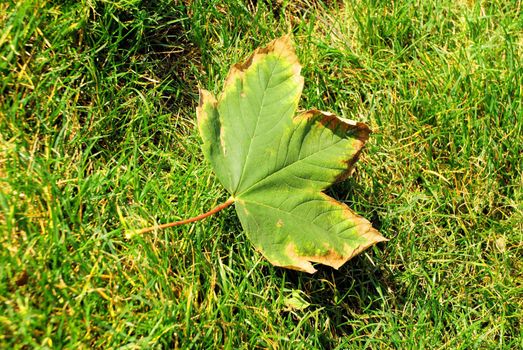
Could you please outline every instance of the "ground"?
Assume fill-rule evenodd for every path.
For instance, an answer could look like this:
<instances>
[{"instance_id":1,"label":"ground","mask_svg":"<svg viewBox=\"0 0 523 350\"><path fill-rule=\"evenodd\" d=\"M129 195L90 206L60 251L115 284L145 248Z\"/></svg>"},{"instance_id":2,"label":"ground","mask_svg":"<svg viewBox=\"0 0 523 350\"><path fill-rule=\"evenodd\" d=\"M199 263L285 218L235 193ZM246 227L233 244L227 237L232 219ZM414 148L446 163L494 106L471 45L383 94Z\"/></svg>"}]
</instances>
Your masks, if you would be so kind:
<instances>
[{"instance_id":1,"label":"ground","mask_svg":"<svg viewBox=\"0 0 523 350\"><path fill-rule=\"evenodd\" d=\"M52 1L23 0L0 2L0 347L18 349L41 348L219 348L360 349L365 348L506 349L523 347L523 204L523 15L520 1L245 1L180 1L174 0ZM271 266L249 243L232 207L198 223L141 235L127 230L196 216L228 198L202 156L195 114L199 86L218 93L231 65L246 58L253 49L289 32L294 38L306 81L300 109L317 108L368 124L374 131L351 178L328 191L368 219L389 241L369 249L337 270L320 266L314 276Z\"/></svg>"}]
</instances>

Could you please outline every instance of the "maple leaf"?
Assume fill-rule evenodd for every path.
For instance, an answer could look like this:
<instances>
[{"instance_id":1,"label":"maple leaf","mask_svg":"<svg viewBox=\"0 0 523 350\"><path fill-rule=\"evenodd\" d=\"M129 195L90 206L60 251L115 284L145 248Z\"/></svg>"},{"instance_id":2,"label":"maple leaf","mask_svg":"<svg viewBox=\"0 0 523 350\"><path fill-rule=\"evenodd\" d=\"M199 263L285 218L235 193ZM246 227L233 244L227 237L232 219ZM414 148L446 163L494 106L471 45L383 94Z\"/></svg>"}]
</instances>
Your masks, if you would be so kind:
<instances>
[{"instance_id":1,"label":"maple leaf","mask_svg":"<svg viewBox=\"0 0 523 350\"><path fill-rule=\"evenodd\" d=\"M387 240L371 226L370 222L354 213L348 206L321 192L334 182L345 177L370 134L369 128L364 124L341 119L329 113L313 110L294 116L303 87L303 78L300 74L301 67L289 36L284 36L255 51L244 63L234 65L229 72L222 92L217 99L208 91L200 90L200 102L197 110L198 126L203 142L203 150L221 183L230 194L243 228L254 246L274 265L312 273L316 271L310 262L320 263L338 268L355 255L375 243Z\"/></svg>"}]
</instances>

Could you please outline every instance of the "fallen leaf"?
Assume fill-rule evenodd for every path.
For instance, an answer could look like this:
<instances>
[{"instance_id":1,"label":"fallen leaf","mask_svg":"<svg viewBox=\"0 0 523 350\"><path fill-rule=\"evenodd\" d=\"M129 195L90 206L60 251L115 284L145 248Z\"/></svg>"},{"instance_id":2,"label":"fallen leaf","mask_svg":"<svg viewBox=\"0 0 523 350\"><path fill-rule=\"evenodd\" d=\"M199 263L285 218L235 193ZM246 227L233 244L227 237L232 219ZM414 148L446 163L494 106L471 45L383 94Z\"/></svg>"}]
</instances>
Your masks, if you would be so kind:
<instances>
[{"instance_id":1,"label":"fallen leaf","mask_svg":"<svg viewBox=\"0 0 523 350\"><path fill-rule=\"evenodd\" d=\"M198 125L203 142L203 152L212 165L219 180L232 197L243 228L254 246L274 265L312 273L316 271L311 262L320 263L338 268L355 255L370 246L386 239L375 230L367 220L354 213L348 206L333 199L322 192L334 182L346 177L370 134L370 129L362 123L343 120L330 113L314 110L295 115L303 86L303 78L300 74L301 67L289 36L284 36L257 50L244 63L235 65L231 68L222 92L217 99L208 91L200 90L200 103L197 109Z\"/></svg>"}]
</instances>

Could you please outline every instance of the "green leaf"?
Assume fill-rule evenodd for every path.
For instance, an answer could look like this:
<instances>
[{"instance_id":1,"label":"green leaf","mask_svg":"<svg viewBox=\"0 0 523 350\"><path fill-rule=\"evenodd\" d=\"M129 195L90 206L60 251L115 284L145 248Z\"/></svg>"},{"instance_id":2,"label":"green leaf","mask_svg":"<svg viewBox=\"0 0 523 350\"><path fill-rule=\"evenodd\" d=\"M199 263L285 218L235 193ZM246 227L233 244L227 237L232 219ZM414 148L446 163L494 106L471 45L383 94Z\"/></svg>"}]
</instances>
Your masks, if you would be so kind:
<instances>
[{"instance_id":1,"label":"green leaf","mask_svg":"<svg viewBox=\"0 0 523 350\"><path fill-rule=\"evenodd\" d=\"M305 293L304 292L300 290L292 289L290 294L285 297L283 301L287 311L297 310L299 311L304 310L310 306L310 303L306 301L304 297Z\"/></svg>"},{"instance_id":2,"label":"green leaf","mask_svg":"<svg viewBox=\"0 0 523 350\"><path fill-rule=\"evenodd\" d=\"M301 68L289 37L285 36L270 43L267 47L257 49L245 63L234 65L230 71L221 94L217 99L207 91L200 91L200 104L197 109L198 123L205 155L212 165L219 180L235 200L235 206L242 225L253 245L274 265L312 273L316 271L310 262L316 262L338 268L352 257L373 244L385 240L367 220L357 215L345 205L321 192L336 181L345 178L370 134L369 128L364 124L341 119L329 113L313 110L294 116L303 87L303 78L300 74Z\"/></svg>"}]
</instances>

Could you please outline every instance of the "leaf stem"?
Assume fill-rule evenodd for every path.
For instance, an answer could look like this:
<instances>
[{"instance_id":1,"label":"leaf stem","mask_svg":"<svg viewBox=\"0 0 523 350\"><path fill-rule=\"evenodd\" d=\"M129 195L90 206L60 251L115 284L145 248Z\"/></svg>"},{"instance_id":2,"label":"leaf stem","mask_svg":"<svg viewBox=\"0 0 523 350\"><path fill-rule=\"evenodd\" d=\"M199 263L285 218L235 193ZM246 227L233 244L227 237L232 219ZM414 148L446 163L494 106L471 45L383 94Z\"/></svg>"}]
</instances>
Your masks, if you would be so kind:
<instances>
[{"instance_id":1,"label":"leaf stem","mask_svg":"<svg viewBox=\"0 0 523 350\"><path fill-rule=\"evenodd\" d=\"M194 217L187 219L169 223L149 227L136 231L137 234L141 234L150 232L156 230L177 226L194 222L202 220L224 209L233 204L235 200L232 196L225 202L215 207L209 211Z\"/></svg>"}]
</instances>

